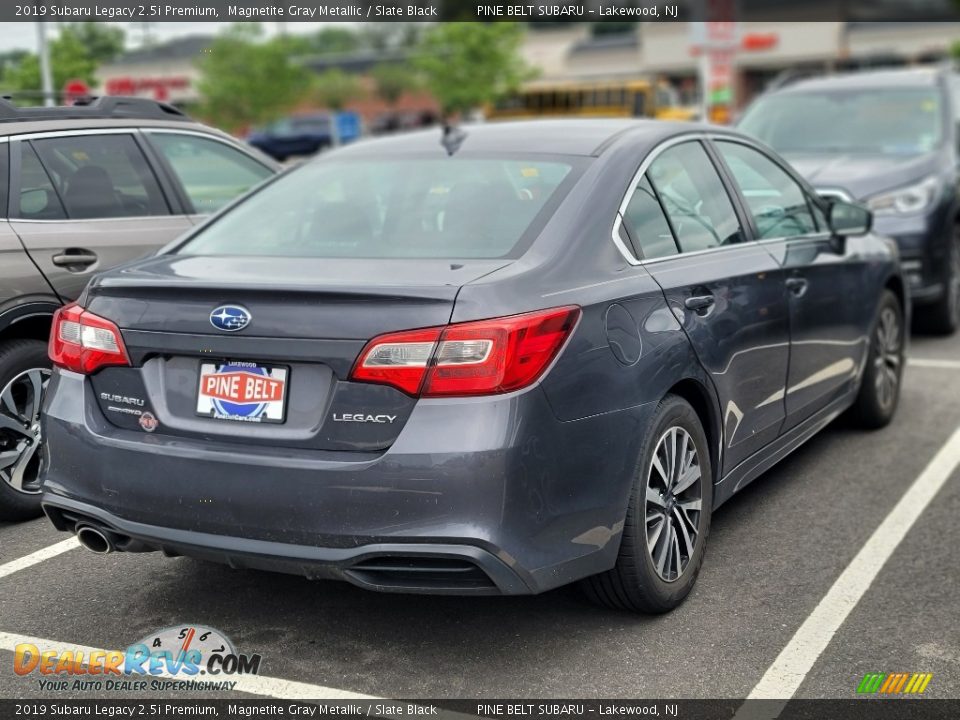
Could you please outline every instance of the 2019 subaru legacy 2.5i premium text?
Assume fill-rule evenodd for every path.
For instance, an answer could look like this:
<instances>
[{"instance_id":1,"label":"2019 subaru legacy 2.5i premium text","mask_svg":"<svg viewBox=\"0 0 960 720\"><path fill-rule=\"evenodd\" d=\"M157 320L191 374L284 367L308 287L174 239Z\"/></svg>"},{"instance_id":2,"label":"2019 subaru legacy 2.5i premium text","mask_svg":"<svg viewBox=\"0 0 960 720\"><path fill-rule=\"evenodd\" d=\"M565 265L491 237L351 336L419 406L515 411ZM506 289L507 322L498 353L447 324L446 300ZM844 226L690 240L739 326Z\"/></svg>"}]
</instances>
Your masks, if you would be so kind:
<instances>
[{"instance_id":1,"label":"2019 subaru legacy 2.5i premium text","mask_svg":"<svg viewBox=\"0 0 960 720\"><path fill-rule=\"evenodd\" d=\"M735 132L678 123L591 120L486 125L447 133L424 132L345 147L278 178L157 257L97 277L76 304L59 312L49 348L56 367L46 407L47 456L42 504L53 523L96 551L155 550L345 581L378 591L531 594L581 579L593 597L614 606L658 612L680 604L695 582L715 508L846 409L874 428L888 423L897 407L907 306L894 246L869 233L870 212L854 205L824 202L771 151Z\"/></svg>"}]
</instances>

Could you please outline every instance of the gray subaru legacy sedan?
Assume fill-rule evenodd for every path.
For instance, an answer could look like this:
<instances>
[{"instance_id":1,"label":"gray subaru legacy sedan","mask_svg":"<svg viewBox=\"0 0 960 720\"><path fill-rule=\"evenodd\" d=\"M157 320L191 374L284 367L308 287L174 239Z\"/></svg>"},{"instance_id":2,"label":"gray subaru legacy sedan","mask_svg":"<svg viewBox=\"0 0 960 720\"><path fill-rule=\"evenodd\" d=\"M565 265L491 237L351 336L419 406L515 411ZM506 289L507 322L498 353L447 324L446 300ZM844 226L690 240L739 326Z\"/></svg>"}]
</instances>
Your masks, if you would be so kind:
<instances>
[{"instance_id":1,"label":"gray subaru legacy sedan","mask_svg":"<svg viewBox=\"0 0 960 720\"><path fill-rule=\"evenodd\" d=\"M58 311L48 347L55 369L45 402L42 505L55 526L97 553L153 551L333 579L380 591L473 594L529 594L581 580L588 593L606 605L646 612L667 612L690 592L702 563L713 510L846 410L868 428L888 424L897 409L909 307L894 245L870 233L871 213L857 205L822 199L772 151L735 131L654 121L566 120L499 124L418 133L347 146L272 180L157 256L97 276L75 304Z\"/></svg>"}]
</instances>

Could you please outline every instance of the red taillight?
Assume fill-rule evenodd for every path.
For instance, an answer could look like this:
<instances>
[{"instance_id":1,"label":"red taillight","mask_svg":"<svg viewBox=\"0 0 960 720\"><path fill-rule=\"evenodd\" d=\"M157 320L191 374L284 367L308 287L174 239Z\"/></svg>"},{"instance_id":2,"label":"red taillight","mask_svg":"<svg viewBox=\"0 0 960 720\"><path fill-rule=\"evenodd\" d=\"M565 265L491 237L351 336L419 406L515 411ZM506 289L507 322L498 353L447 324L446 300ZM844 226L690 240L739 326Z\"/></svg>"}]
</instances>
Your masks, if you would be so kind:
<instances>
[{"instance_id":1,"label":"red taillight","mask_svg":"<svg viewBox=\"0 0 960 720\"><path fill-rule=\"evenodd\" d=\"M573 329L580 314L579 307L571 306L507 317L383 335L375 338L365 347L351 373L351 380L392 385L411 395L426 397L480 395L506 393L526 387L538 379L556 356Z\"/></svg>"},{"instance_id":2,"label":"red taillight","mask_svg":"<svg viewBox=\"0 0 960 720\"><path fill-rule=\"evenodd\" d=\"M48 355L54 364L69 370L85 374L89 374L102 367L112 365L130 365L129 359L118 327L110 321L90 313L75 303L60 308L55 312L48 348Z\"/></svg>"}]
</instances>

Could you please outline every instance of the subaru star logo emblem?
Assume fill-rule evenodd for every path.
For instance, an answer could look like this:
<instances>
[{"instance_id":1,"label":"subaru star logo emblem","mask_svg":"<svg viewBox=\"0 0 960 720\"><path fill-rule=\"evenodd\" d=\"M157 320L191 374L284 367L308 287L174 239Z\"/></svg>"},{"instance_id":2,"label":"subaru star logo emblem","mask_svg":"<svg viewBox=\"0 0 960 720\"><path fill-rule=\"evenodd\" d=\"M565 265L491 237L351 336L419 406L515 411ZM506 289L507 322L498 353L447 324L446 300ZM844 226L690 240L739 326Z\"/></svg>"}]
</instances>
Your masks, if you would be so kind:
<instances>
[{"instance_id":1,"label":"subaru star logo emblem","mask_svg":"<svg viewBox=\"0 0 960 720\"><path fill-rule=\"evenodd\" d=\"M241 306L233 305L223 305L214 309L210 315L210 322L216 328L223 331L230 332L238 331L244 329L250 322L252 318L251 313Z\"/></svg>"}]
</instances>

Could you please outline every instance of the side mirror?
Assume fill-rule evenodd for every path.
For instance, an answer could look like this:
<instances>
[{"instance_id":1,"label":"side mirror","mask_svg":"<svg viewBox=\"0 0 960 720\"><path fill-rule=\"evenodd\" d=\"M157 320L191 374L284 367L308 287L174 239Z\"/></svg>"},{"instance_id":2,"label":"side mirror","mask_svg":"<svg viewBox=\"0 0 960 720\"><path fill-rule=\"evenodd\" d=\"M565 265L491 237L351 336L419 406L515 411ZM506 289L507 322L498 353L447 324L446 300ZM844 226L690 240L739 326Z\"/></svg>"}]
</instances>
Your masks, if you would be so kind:
<instances>
[{"instance_id":1,"label":"side mirror","mask_svg":"<svg viewBox=\"0 0 960 720\"><path fill-rule=\"evenodd\" d=\"M859 205L842 201L835 201L829 205L827 217L829 226L834 236L841 238L866 234L872 229L873 215L869 210Z\"/></svg>"}]
</instances>

